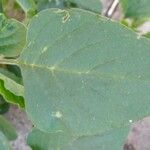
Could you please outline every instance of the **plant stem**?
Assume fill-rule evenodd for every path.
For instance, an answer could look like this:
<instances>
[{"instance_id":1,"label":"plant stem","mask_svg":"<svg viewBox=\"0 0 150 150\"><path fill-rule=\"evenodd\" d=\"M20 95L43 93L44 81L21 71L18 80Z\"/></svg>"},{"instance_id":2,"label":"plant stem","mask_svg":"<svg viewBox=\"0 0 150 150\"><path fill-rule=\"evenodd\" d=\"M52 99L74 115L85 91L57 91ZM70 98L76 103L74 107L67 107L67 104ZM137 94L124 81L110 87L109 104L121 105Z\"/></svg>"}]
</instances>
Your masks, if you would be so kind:
<instances>
[{"instance_id":1,"label":"plant stem","mask_svg":"<svg viewBox=\"0 0 150 150\"><path fill-rule=\"evenodd\" d=\"M0 59L0 64L7 65L18 65L17 60L15 59Z\"/></svg>"}]
</instances>

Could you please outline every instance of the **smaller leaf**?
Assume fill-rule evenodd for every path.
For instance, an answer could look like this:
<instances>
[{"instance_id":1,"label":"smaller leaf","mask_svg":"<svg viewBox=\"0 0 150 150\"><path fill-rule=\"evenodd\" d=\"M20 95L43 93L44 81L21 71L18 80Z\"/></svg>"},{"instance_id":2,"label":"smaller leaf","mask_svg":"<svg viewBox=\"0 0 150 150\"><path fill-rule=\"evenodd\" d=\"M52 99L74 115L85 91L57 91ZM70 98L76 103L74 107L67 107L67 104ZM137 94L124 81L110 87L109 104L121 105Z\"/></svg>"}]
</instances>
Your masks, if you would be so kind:
<instances>
[{"instance_id":1,"label":"smaller leaf","mask_svg":"<svg viewBox=\"0 0 150 150\"><path fill-rule=\"evenodd\" d=\"M9 108L9 102L8 104L0 94L0 114L3 114L7 112Z\"/></svg>"},{"instance_id":2,"label":"smaller leaf","mask_svg":"<svg viewBox=\"0 0 150 150\"><path fill-rule=\"evenodd\" d=\"M150 1L148 0L120 0L121 5L124 13L125 18L131 18L135 20L136 20L136 22L140 21L141 23L141 20L145 20L145 21L150 19Z\"/></svg>"},{"instance_id":3,"label":"smaller leaf","mask_svg":"<svg viewBox=\"0 0 150 150\"><path fill-rule=\"evenodd\" d=\"M7 139L3 133L1 131L0 134L0 150L11 150L9 143Z\"/></svg>"},{"instance_id":4,"label":"smaller leaf","mask_svg":"<svg viewBox=\"0 0 150 150\"><path fill-rule=\"evenodd\" d=\"M28 145L30 145L32 149L33 150L59 150L57 149L62 150L121 150L123 147L124 141L126 137L127 131L128 133L128 128L124 127L125 128L121 128L109 131L99 135L100 134L88 136L75 137L71 135L69 132L51 133L47 133L43 132L38 129L34 128L30 134L28 136L27 141Z\"/></svg>"},{"instance_id":5,"label":"smaller leaf","mask_svg":"<svg viewBox=\"0 0 150 150\"><path fill-rule=\"evenodd\" d=\"M100 13L102 9L102 6L100 0L91 0L93 1L89 0L65 0L72 3L73 3L77 5L77 7L82 8L88 10L89 10Z\"/></svg>"},{"instance_id":6,"label":"smaller leaf","mask_svg":"<svg viewBox=\"0 0 150 150\"><path fill-rule=\"evenodd\" d=\"M6 136L8 140L15 140L17 138L17 134L14 128L11 123L6 120L5 118L0 115L0 131Z\"/></svg>"},{"instance_id":7,"label":"smaller leaf","mask_svg":"<svg viewBox=\"0 0 150 150\"><path fill-rule=\"evenodd\" d=\"M150 38L150 32L149 32L143 36L146 36L144 37Z\"/></svg>"},{"instance_id":8,"label":"smaller leaf","mask_svg":"<svg viewBox=\"0 0 150 150\"><path fill-rule=\"evenodd\" d=\"M2 0L3 12L4 15L9 18L15 18L16 20L23 21L25 17L25 14L22 9L19 5L15 0Z\"/></svg>"},{"instance_id":9,"label":"smaller leaf","mask_svg":"<svg viewBox=\"0 0 150 150\"><path fill-rule=\"evenodd\" d=\"M60 147L60 150L62 150L62 146L63 147L68 144L68 142L72 140L71 134L70 136L69 133L65 132L61 133L63 132L53 133L48 133L40 131L39 129L33 128L32 132L30 133L29 134L27 139L27 143L30 147L31 145L32 150L58 150Z\"/></svg>"},{"instance_id":10,"label":"smaller leaf","mask_svg":"<svg viewBox=\"0 0 150 150\"><path fill-rule=\"evenodd\" d=\"M63 9L61 8L72 7L78 7L84 9L90 10L96 12L101 12L101 8L102 9L100 0L92 0L94 1L88 0L49 0L51 1L47 0L35 0L35 1L37 5L38 12L45 9L52 8L59 8Z\"/></svg>"},{"instance_id":11,"label":"smaller leaf","mask_svg":"<svg viewBox=\"0 0 150 150\"><path fill-rule=\"evenodd\" d=\"M36 5L34 1L35 0L16 0L17 2L22 8L27 15L27 13L30 14L35 14L36 10Z\"/></svg>"},{"instance_id":12,"label":"smaller leaf","mask_svg":"<svg viewBox=\"0 0 150 150\"><path fill-rule=\"evenodd\" d=\"M12 73L1 68L0 69L0 93L4 98L7 102L15 104L17 104L21 107L24 107L24 97L23 99L24 94L24 90L23 86L16 82L19 80L13 73L12 75Z\"/></svg>"},{"instance_id":13,"label":"smaller leaf","mask_svg":"<svg viewBox=\"0 0 150 150\"><path fill-rule=\"evenodd\" d=\"M3 11L3 9L2 0L0 2L0 13L4 12Z\"/></svg>"},{"instance_id":14,"label":"smaller leaf","mask_svg":"<svg viewBox=\"0 0 150 150\"><path fill-rule=\"evenodd\" d=\"M45 9L52 8L64 8L64 1L66 0L35 0L36 4L37 4L37 8L38 12Z\"/></svg>"},{"instance_id":15,"label":"smaller leaf","mask_svg":"<svg viewBox=\"0 0 150 150\"><path fill-rule=\"evenodd\" d=\"M26 40L26 29L24 25L17 21L13 19L8 19L2 14L0 14L0 55L6 57L15 57L19 55L21 51L25 44Z\"/></svg>"},{"instance_id":16,"label":"smaller leaf","mask_svg":"<svg viewBox=\"0 0 150 150\"><path fill-rule=\"evenodd\" d=\"M23 84L22 78L21 71L19 67L15 65L7 65L7 67L8 71L13 72L11 73L15 74L15 77L16 75L18 79L17 79L21 85L22 84Z\"/></svg>"},{"instance_id":17,"label":"smaller leaf","mask_svg":"<svg viewBox=\"0 0 150 150\"><path fill-rule=\"evenodd\" d=\"M1 67L0 68L0 73L15 81L16 83L21 84L22 84L22 76L21 78L20 73L19 70L20 72L19 68L16 67L18 66L13 65L5 66L5 65Z\"/></svg>"}]
</instances>

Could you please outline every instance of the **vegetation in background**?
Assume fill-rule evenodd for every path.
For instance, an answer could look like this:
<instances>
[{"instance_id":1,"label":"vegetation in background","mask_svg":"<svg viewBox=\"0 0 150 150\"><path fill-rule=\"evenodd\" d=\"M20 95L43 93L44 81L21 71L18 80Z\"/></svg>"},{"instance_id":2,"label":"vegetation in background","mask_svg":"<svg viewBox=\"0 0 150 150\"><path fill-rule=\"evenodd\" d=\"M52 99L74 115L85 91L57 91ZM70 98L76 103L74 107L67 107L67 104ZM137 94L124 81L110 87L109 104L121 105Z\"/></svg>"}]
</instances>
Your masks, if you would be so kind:
<instances>
[{"instance_id":1,"label":"vegetation in background","mask_svg":"<svg viewBox=\"0 0 150 150\"><path fill-rule=\"evenodd\" d=\"M150 62L149 54L150 42L148 38L142 37L127 27L100 15L102 6L99 0L15 0L1 0L0 3L0 92L0 114L7 112L10 104L14 104L25 109L29 117L35 126L27 138L27 144L34 150L100 150L119 150L123 148L123 145L131 123L150 114L149 106L150 80L149 81L150 74L149 70ZM124 15L122 22L127 25L126 19L128 18L132 20L131 28L136 29L138 25L149 19L149 1L145 0L137 2L137 0L130 1L124 0L120 0ZM0 116L0 150L12 150L9 141L17 139L17 134L11 124L2 116ZM150 37L148 33L145 37Z\"/></svg>"}]
</instances>

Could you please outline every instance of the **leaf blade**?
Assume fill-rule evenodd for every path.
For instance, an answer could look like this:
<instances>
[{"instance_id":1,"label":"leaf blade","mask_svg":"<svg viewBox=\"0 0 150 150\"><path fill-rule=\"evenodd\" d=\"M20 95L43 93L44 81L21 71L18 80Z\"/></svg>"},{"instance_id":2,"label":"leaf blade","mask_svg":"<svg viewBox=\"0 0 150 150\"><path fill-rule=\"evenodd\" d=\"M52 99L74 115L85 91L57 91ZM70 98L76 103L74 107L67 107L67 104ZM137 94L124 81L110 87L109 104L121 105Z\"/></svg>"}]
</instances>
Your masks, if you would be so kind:
<instances>
[{"instance_id":1,"label":"leaf blade","mask_svg":"<svg viewBox=\"0 0 150 150\"><path fill-rule=\"evenodd\" d=\"M148 67L150 63L149 57L149 41L144 38L139 39L137 35L118 23L112 22L96 14L78 9L71 9L67 11L55 9L51 9L39 13L38 16L33 19L29 27L28 34L28 46L24 50L19 60L19 62L24 80L26 104L27 111L30 117L36 126L42 130L50 132L56 132L67 128L72 131L74 135L78 136L85 135L91 135L104 132L108 130L126 126L130 124L130 120L133 121L149 114L149 76ZM40 22L39 26L36 25Z\"/></svg>"},{"instance_id":2,"label":"leaf blade","mask_svg":"<svg viewBox=\"0 0 150 150\"><path fill-rule=\"evenodd\" d=\"M17 21L13 19L8 19L2 14L0 14L0 45L0 53L1 57L15 57L19 55L25 44L26 40L26 29L24 25Z\"/></svg>"},{"instance_id":3,"label":"leaf blade","mask_svg":"<svg viewBox=\"0 0 150 150\"><path fill-rule=\"evenodd\" d=\"M36 9L36 5L34 1L35 0L16 0L17 2L22 8L27 15L28 13L31 14L35 14L35 12L37 8Z\"/></svg>"},{"instance_id":4,"label":"leaf blade","mask_svg":"<svg viewBox=\"0 0 150 150\"><path fill-rule=\"evenodd\" d=\"M11 150L9 143L7 139L1 131L0 134L0 143L1 147L0 145L0 150Z\"/></svg>"},{"instance_id":5,"label":"leaf blade","mask_svg":"<svg viewBox=\"0 0 150 150\"><path fill-rule=\"evenodd\" d=\"M75 4L80 8L81 8L92 11L100 13L102 9L101 2L100 0L92 0L94 1L88 0L67 0L70 2Z\"/></svg>"},{"instance_id":6,"label":"leaf blade","mask_svg":"<svg viewBox=\"0 0 150 150\"><path fill-rule=\"evenodd\" d=\"M17 138L17 134L14 128L11 123L7 121L4 117L0 115L0 132L1 132L6 136L8 140L15 140Z\"/></svg>"},{"instance_id":7,"label":"leaf blade","mask_svg":"<svg viewBox=\"0 0 150 150\"><path fill-rule=\"evenodd\" d=\"M7 102L19 105L20 107L24 107L25 103L24 105L24 87L18 83L17 83L19 79L13 74L12 73L8 71L3 69L4 68L0 68L0 93Z\"/></svg>"},{"instance_id":8,"label":"leaf blade","mask_svg":"<svg viewBox=\"0 0 150 150\"><path fill-rule=\"evenodd\" d=\"M150 4L149 0L143 0L145 1L137 0L120 0L120 2L122 6L125 16L126 17L132 18L136 20L149 20L150 18L150 9L149 4Z\"/></svg>"},{"instance_id":9,"label":"leaf blade","mask_svg":"<svg viewBox=\"0 0 150 150\"><path fill-rule=\"evenodd\" d=\"M71 137L73 136L69 135L69 132L61 133L46 133L34 128L29 134L27 140L28 145L30 145L33 150L52 150L50 149L57 150L57 149L64 150L92 150L90 149L96 150L100 150L98 149L105 150L120 150L123 148L124 140L121 139L125 139L128 129L124 128L122 129L118 129L114 131L110 131L105 133L106 134L89 136L77 137ZM42 142L41 140L42 138Z\"/></svg>"}]
</instances>

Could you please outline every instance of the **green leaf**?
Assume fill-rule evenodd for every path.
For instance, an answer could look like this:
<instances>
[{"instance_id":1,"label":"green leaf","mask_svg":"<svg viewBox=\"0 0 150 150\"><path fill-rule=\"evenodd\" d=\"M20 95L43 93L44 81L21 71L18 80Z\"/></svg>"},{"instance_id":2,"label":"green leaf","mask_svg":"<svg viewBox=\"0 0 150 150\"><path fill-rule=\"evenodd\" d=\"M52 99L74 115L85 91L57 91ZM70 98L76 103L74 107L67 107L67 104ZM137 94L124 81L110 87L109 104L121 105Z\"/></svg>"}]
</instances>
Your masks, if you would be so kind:
<instances>
[{"instance_id":1,"label":"green leaf","mask_svg":"<svg viewBox=\"0 0 150 150\"><path fill-rule=\"evenodd\" d=\"M18 83L19 81L19 80L15 75L8 71L3 69L4 68L0 68L0 93L4 98L7 102L15 104L17 104L21 107L24 107L24 97L23 99L24 94L24 90L23 86Z\"/></svg>"},{"instance_id":2,"label":"green leaf","mask_svg":"<svg viewBox=\"0 0 150 150\"><path fill-rule=\"evenodd\" d=\"M17 134L14 128L11 124L11 123L6 120L5 118L0 115L0 131L3 132L4 135L6 136L8 140L15 140L17 138Z\"/></svg>"},{"instance_id":3,"label":"green leaf","mask_svg":"<svg viewBox=\"0 0 150 150\"><path fill-rule=\"evenodd\" d=\"M52 133L51 134L44 132L40 131L39 129L33 128L33 130L29 134L27 140L27 144L31 146L32 150L58 150L58 149L62 150L62 147L66 146L70 142L74 139L69 134L68 132Z\"/></svg>"},{"instance_id":4,"label":"green leaf","mask_svg":"<svg viewBox=\"0 0 150 150\"><path fill-rule=\"evenodd\" d=\"M106 132L105 134L99 135L88 136L76 137L71 136L68 132L62 133L46 133L34 128L30 134L28 136L27 141L28 145L30 145L32 149L33 150L59 150L57 149L62 150L120 150L123 148L124 140L121 139L125 139L128 129L127 128L119 129L112 131Z\"/></svg>"},{"instance_id":5,"label":"green leaf","mask_svg":"<svg viewBox=\"0 0 150 150\"><path fill-rule=\"evenodd\" d=\"M2 0L0 2L0 13L3 13L3 4Z\"/></svg>"},{"instance_id":6,"label":"green leaf","mask_svg":"<svg viewBox=\"0 0 150 150\"><path fill-rule=\"evenodd\" d=\"M1 131L0 133L0 150L12 150L10 147L9 143L7 139L3 133Z\"/></svg>"},{"instance_id":7,"label":"green leaf","mask_svg":"<svg viewBox=\"0 0 150 150\"><path fill-rule=\"evenodd\" d=\"M126 18L132 18L136 20L145 20L150 19L150 1L148 0L120 0L120 2L122 6L124 14Z\"/></svg>"},{"instance_id":8,"label":"green leaf","mask_svg":"<svg viewBox=\"0 0 150 150\"><path fill-rule=\"evenodd\" d=\"M35 12L37 8L36 9L36 5L34 1L35 0L16 0L19 5L21 6L25 13L34 14L35 14Z\"/></svg>"},{"instance_id":9,"label":"green leaf","mask_svg":"<svg viewBox=\"0 0 150 150\"><path fill-rule=\"evenodd\" d=\"M144 37L150 38L150 32L149 32L143 36L146 36Z\"/></svg>"},{"instance_id":10,"label":"green leaf","mask_svg":"<svg viewBox=\"0 0 150 150\"><path fill-rule=\"evenodd\" d=\"M38 12L45 9L52 8L64 8L65 5L64 4L65 0L35 0L35 4L36 2Z\"/></svg>"},{"instance_id":11,"label":"green leaf","mask_svg":"<svg viewBox=\"0 0 150 150\"><path fill-rule=\"evenodd\" d=\"M26 29L24 25L17 21L12 19L8 19L2 14L0 14L0 55L4 56L5 57L15 57L19 55L25 44L26 40Z\"/></svg>"},{"instance_id":12,"label":"green leaf","mask_svg":"<svg viewBox=\"0 0 150 150\"><path fill-rule=\"evenodd\" d=\"M93 1L89 0L67 0L65 1L70 2L76 4L77 6L78 7L89 10L96 12L99 12L100 13L102 9L101 1L99 0L91 0Z\"/></svg>"},{"instance_id":13,"label":"green leaf","mask_svg":"<svg viewBox=\"0 0 150 150\"><path fill-rule=\"evenodd\" d=\"M9 109L9 105L0 94L0 114L2 114L6 113Z\"/></svg>"},{"instance_id":14,"label":"green leaf","mask_svg":"<svg viewBox=\"0 0 150 150\"><path fill-rule=\"evenodd\" d=\"M11 18L15 18L15 19L20 21L20 22L24 20L25 16L25 14L22 9L16 1L17 0L2 0L3 6L3 15L4 13L6 17Z\"/></svg>"},{"instance_id":15,"label":"green leaf","mask_svg":"<svg viewBox=\"0 0 150 150\"><path fill-rule=\"evenodd\" d=\"M22 84L22 80L20 75L19 77L19 71L21 71L16 69L20 69L16 67L18 66L10 65L8 66L4 66L0 67L0 73L15 81L16 83L21 84Z\"/></svg>"},{"instance_id":16,"label":"green leaf","mask_svg":"<svg viewBox=\"0 0 150 150\"><path fill-rule=\"evenodd\" d=\"M24 84L22 82L22 78L21 71L19 67L15 65L7 65L7 67L8 71L9 71L15 75L15 79L14 79L17 83ZM16 78L17 76L17 80Z\"/></svg>"},{"instance_id":17,"label":"green leaf","mask_svg":"<svg viewBox=\"0 0 150 150\"><path fill-rule=\"evenodd\" d=\"M90 10L96 12L101 12L102 6L100 0L91 0L93 1L89 0L49 0L51 1L47 0L35 0L36 4L37 4L38 12L45 9L50 8L62 8L75 6L76 7L81 7L79 8Z\"/></svg>"},{"instance_id":18,"label":"green leaf","mask_svg":"<svg viewBox=\"0 0 150 150\"><path fill-rule=\"evenodd\" d=\"M26 110L29 116L37 128L50 132L63 131L65 127L76 135L90 135L102 133L108 130L126 126L130 124L130 122L134 121L150 114L149 100L150 86L150 74L149 70L150 62L149 56L150 50L150 41L145 38L139 36L124 26L110 20L102 17L97 14L78 9L61 10L57 9L44 10L32 19L28 29L27 40L27 46L23 51L18 61L22 72L25 90Z\"/></svg>"}]
</instances>

